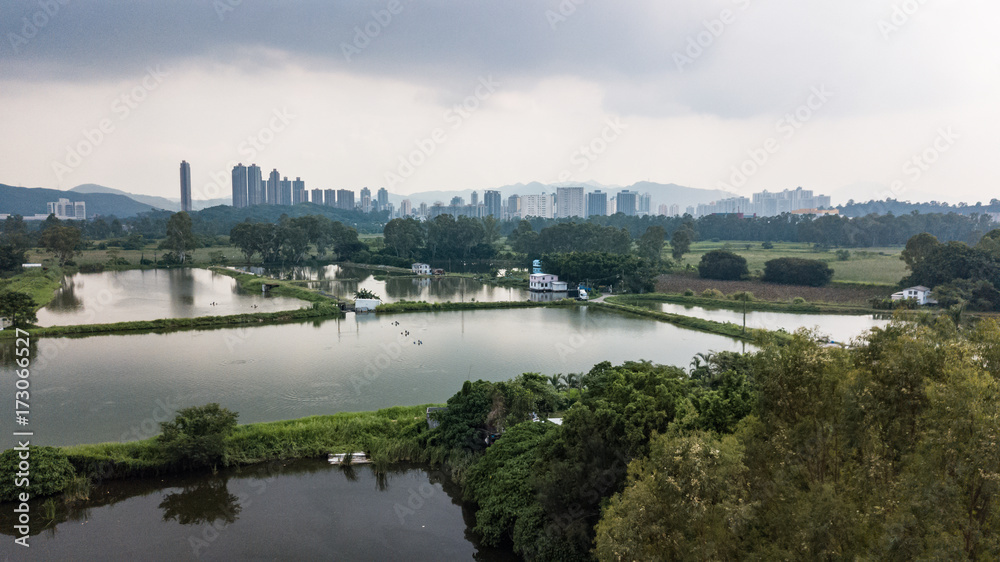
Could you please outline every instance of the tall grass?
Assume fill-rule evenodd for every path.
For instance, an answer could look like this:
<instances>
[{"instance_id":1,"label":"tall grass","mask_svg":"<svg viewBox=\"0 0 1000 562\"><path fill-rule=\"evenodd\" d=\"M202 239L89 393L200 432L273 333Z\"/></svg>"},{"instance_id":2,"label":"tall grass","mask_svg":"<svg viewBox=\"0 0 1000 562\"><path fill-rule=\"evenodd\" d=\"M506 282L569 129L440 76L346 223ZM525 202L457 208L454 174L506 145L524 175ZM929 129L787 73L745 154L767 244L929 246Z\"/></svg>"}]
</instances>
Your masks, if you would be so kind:
<instances>
[{"instance_id":1,"label":"tall grass","mask_svg":"<svg viewBox=\"0 0 1000 562\"><path fill-rule=\"evenodd\" d=\"M225 466L247 465L273 460L326 457L329 453L365 451L378 467L405 461L422 462L429 460L418 438L428 430L425 417L427 405L407 407L396 407L370 412L344 413L238 426L226 440ZM136 442L91 444L62 448L79 474L90 478L108 479L146 476L168 472L173 469L154 438Z\"/></svg>"}]
</instances>

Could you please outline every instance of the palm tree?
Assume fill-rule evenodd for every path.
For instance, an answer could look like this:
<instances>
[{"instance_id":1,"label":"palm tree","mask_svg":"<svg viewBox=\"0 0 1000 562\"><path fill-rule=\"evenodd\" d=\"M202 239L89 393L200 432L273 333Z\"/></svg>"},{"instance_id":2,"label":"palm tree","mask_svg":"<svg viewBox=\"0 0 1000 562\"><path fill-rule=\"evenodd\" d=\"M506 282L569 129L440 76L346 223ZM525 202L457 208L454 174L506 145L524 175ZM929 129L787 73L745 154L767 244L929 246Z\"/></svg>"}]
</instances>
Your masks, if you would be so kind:
<instances>
[{"instance_id":1,"label":"palm tree","mask_svg":"<svg viewBox=\"0 0 1000 562\"><path fill-rule=\"evenodd\" d=\"M558 392L566 388L565 379L564 375L560 374L556 374L549 377L550 383Z\"/></svg>"}]
</instances>

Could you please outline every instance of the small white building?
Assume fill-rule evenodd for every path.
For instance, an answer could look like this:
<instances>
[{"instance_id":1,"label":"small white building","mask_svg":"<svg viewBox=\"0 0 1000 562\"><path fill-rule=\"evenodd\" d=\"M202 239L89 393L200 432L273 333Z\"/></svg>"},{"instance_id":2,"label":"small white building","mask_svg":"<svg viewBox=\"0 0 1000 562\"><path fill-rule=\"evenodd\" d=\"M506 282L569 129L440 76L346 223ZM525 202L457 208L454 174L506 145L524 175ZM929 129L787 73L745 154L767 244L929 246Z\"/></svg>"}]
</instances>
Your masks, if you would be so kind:
<instances>
[{"instance_id":1,"label":"small white building","mask_svg":"<svg viewBox=\"0 0 1000 562\"><path fill-rule=\"evenodd\" d=\"M890 298L894 301L909 299L915 300L919 305L932 304L937 304L936 300L930 298L931 291L932 290L924 286L914 286L892 294Z\"/></svg>"},{"instance_id":2,"label":"small white building","mask_svg":"<svg viewBox=\"0 0 1000 562\"><path fill-rule=\"evenodd\" d=\"M374 311L376 307L381 304L381 299L355 299L355 312L367 312Z\"/></svg>"},{"instance_id":3,"label":"small white building","mask_svg":"<svg viewBox=\"0 0 1000 562\"><path fill-rule=\"evenodd\" d=\"M43 267L41 263L22 263L22 268L26 269L37 268L41 268Z\"/></svg>"},{"instance_id":4,"label":"small white building","mask_svg":"<svg viewBox=\"0 0 1000 562\"><path fill-rule=\"evenodd\" d=\"M421 263L413 263L411 267L413 273L417 275L431 275L432 271L429 264Z\"/></svg>"},{"instance_id":5,"label":"small white building","mask_svg":"<svg viewBox=\"0 0 1000 562\"><path fill-rule=\"evenodd\" d=\"M552 274L538 273L531 273L529 279L529 290L539 292L550 292L556 290L552 287L554 283L560 283L558 280L558 276ZM566 283L562 281L563 289L565 291Z\"/></svg>"},{"instance_id":6,"label":"small white building","mask_svg":"<svg viewBox=\"0 0 1000 562\"><path fill-rule=\"evenodd\" d=\"M11 320L6 317L0 317L0 331L12 326L12 324Z\"/></svg>"}]
</instances>

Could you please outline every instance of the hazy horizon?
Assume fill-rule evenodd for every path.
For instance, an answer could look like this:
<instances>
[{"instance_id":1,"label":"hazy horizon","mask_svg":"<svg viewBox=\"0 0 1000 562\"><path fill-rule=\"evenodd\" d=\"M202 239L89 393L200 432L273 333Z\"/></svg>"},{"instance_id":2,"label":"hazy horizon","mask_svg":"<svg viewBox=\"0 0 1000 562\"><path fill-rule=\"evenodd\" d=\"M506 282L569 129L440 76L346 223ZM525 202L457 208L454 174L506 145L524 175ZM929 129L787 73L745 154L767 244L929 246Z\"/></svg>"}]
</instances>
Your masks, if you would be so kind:
<instances>
[{"instance_id":1,"label":"hazy horizon","mask_svg":"<svg viewBox=\"0 0 1000 562\"><path fill-rule=\"evenodd\" d=\"M3 2L0 50L0 112L11 133L1 140L0 183L61 189L92 183L138 194L177 198L179 162L190 162L195 199L228 197L230 167L238 161L305 180L308 189L387 189L402 196L420 191L483 189L535 181L629 185L642 180L743 194L805 187L841 202L892 197L903 200L989 201L1000 174L989 165L1000 80L993 59L1000 41L987 27L1000 7L979 0L956 6L910 0L866 2L855 0L824 6L745 0L605 5L577 0L467 4L441 1L417 4L399 0L333 5L312 1L291 4L214 2L68 4L19 0Z\"/></svg>"}]
</instances>

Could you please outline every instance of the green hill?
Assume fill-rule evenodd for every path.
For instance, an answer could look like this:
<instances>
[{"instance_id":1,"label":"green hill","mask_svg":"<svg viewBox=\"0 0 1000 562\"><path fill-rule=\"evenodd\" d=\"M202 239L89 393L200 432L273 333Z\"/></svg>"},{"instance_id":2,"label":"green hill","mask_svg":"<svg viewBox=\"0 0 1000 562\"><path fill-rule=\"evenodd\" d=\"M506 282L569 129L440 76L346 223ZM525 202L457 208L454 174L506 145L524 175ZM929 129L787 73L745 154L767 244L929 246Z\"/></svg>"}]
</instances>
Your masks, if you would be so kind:
<instances>
[{"instance_id":1,"label":"green hill","mask_svg":"<svg viewBox=\"0 0 1000 562\"><path fill-rule=\"evenodd\" d=\"M123 218L133 216L154 209L150 205L138 202L126 196L115 194L70 192L53 189L18 187L0 184L0 214L18 214L27 216L47 213L47 203L56 201L60 198L66 198L72 201L82 201L86 203L87 218L99 215L105 216L112 215Z\"/></svg>"}]
</instances>

